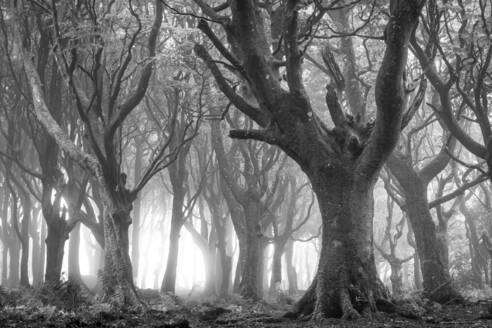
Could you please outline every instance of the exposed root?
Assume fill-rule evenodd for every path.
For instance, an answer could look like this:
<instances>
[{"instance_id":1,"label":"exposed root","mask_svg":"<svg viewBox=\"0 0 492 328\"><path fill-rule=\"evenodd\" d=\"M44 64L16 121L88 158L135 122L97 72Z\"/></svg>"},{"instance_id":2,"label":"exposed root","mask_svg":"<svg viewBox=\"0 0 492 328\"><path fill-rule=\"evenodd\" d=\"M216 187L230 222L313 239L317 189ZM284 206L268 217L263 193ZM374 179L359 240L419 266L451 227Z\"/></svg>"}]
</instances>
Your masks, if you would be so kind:
<instances>
[{"instance_id":1,"label":"exposed root","mask_svg":"<svg viewBox=\"0 0 492 328\"><path fill-rule=\"evenodd\" d=\"M123 309L127 308L131 308L135 310L145 310L147 307L145 303L140 299L134 288L127 286L120 286L122 285L114 287L112 290L107 290L103 297L103 301L108 303L117 308Z\"/></svg>"},{"instance_id":2,"label":"exposed root","mask_svg":"<svg viewBox=\"0 0 492 328\"><path fill-rule=\"evenodd\" d=\"M465 300L462 295L461 295L451 286L451 282L447 281L433 290L424 294L426 297L435 302L442 304L464 304Z\"/></svg>"},{"instance_id":3,"label":"exposed root","mask_svg":"<svg viewBox=\"0 0 492 328\"><path fill-rule=\"evenodd\" d=\"M344 320L353 320L361 318L361 314L353 307L352 302L350 298L349 292L347 289L343 289L339 291L340 302L341 308L343 313L341 318Z\"/></svg>"},{"instance_id":4,"label":"exposed root","mask_svg":"<svg viewBox=\"0 0 492 328\"><path fill-rule=\"evenodd\" d=\"M313 312L315 307L316 299L316 291L317 279L316 276L310 286L305 293L293 306L291 311L287 312L284 316L285 318L296 319L300 317L306 317L310 316Z\"/></svg>"}]
</instances>

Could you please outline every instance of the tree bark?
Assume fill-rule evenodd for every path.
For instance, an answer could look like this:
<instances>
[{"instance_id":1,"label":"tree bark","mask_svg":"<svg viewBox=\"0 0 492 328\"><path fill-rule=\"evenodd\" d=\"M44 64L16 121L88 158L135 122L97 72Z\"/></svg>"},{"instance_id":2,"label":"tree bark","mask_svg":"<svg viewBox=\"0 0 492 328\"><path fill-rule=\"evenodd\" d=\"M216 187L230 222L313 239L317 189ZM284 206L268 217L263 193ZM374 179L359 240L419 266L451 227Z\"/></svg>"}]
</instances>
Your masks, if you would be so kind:
<instances>
[{"instance_id":1,"label":"tree bark","mask_svg":"<svg viewBox=\"0 0 492 328\"><path fill-rule=\"evenodd\" d=\"M397 297L401 296L403 293L402 269L402 264L400 263L390 263L391 268L391 272L390 279L392 286L392 294Z\"/></svg>"},{"instance_id":2,"label":"tree bark","mask_svg":"<svg viewBox=\"0 0 492 328\"><path fill-rule=\"evenodd\" d=\"M6 286L8 283L8 259L9 247L8 247L6 242L4 240L2 243L2 269L1 284Z\"/></svg>"},{"instance_id":3,"label":"tree bark","mask_svg":"<svg viewBox=\"0 0 492 328\"><path fill-rule=\"evenodd\" d=\"M269 291L270 295L274 295L276 290L277 290L282 281L282 257L285 251L285 246L287 241L283 238L279 238L274 244L274 249L272 261L272 270L270 282L270 286Z\"/></svg>"},{"instance_id":4,"label":"tree bark","mask_svg":"<svg viewBox=\"0 0 492 328\"><path fill-rule=\"evenodd\" d=\"M30 287L28 270L29 266L29 250L30 246L29 235L29 227L31 219L31 202L29 198L27 200L23 200L23 212L24 210L23 218L21 226L21 243L22 247L21 264L21 273L20 282L21 286L26 287Z\"/></svg>"},{"instance_id":5,"label":"tree bark","mask_svg":"<svg viewBox=\"0 0 492 328\"><path fill-rule=\"evenodd\" d=\"M166 268L161 287L161 292L175 293L176 278L176 274L178 262L179 244L180 232L183 225L183 218L184 192L180 193L175 189L173 198L172 211L171 224L169 240L169 248Z\"/></svg>"},{"instance_id":6,"label":"tree bark","mask_svg":"<svg viewBox=\"0 0 492 328\"><path fill-rule=\"evenodd\" d=\"M64 219L60 220L56 219L52 221L47 218L47 227L46 250L46 260L45 283L58 283L61 278L61 273L63 261L65 241L68 239L68 234L66 228L66 222Z\"/></svg>"},{"instance_id":7,"label":"tree bark","mask_svg":"<svg viewBox=\"0 0 492 328\"><path fill-rule=\"evenodd\" d=\"M444 252L440 249L440 245L437 237L436 226L433 221L429 208L427 197L427 185L413 169L408 162L399 156L394 154L390 158L387 163L392 173L398 181L404 192L405 198L407 214L414 233L417 252L420 260L424 293L432 300L441 303L445 303L455 300L459 300L462 298L451 285L451 279L446 264L448 260L443 258Z\"/></svg>"},{"instance_id":8,"label":"tree bark","mask_svg":"<svg viewBox=\"0 0 492 328\"><path fill-rule=\"evenodd\" d=\"M12 288L17 288L20 283L20 258L21 244L17 238L13 238L11 245L9 248L9 267L8 286Z\"/></svg>"},{"instance_id":9,"label":"tree bark","mask_svg":"<svg viewBox=\"0 0 492 328\"><path fill-rule=\"evenodd\" d=\"M304 297L296 305L293 312L302 313L308 313L312 310L315 317L331 317L354 318L367 311L377 311L376 301L389 298L384 287L377 277L373 251L372 226L373 201L372 194L374 181L367 181L358 184L351 169L343 167L325 169L310 175L310 179L313 183L313 188L317 196L323 220L321 252L317 274L311 286Z\"/></svg>"},{"instance_id":10,"label":"tree bark","mask_svg":"<svg viewBox=\"0 0 492 328\"><path fill-rule=\"evenodd\" d=\"M238 49L234 54L238 59L221 47L202 21L199 26L209 37L223 55L235 66L239 66L250 86L259 108L253 106L237 95L221 74L220 70L203 46L195 45L195 51L206 63L217 81L219 87L234 105L264 129L234 130L229 133L231 137L239 139L254 139L277 145L296 161L307 174L317 196L322 218L322 246L317 275L311 286L294 308L294 314L312 314L314 318L337 317L352 318L377 310L376 301L387 298L385 290L377 277L373 251L372 228L373 204L372 191L381 167L396 145L400 133L404 102L403 75L406 62L409 39L416 26L424 1L392 0L390 6L390 18L385 31L386 51L378 74L375 91L377 108L377 117L373 127L366 124L355 124L346 119L340 104L329 87L327 95L327 105L336 128L331 131L312 110L302 79L302 58L298 44L298 2L286 0L284 19L287 91L274 76L270 58L270 45L265 34L263 18L255 1L251 0L230 1L232 24L226 28L229 42Z\"/></svg>"},{"instance_id":11,"label":"tree bark","mask_svg":"<svg viewBox=\"0 0 492 328\"><path fill-rule=\"evenodd\" d=\"M298 292L298 288L297 273L295 268L293 264L293 254L294 242L291 240L289 240L286 245L285 258L287 272L287 276L289 284L289 295L293 295L297 293Z\"/></svg>"},{"instance_id":12,"label":"tree bark","mask_svg":"<svg viewBox=\"0 0 492 328\"><path fill-rule=\"evenodd\" d=\"M103 285L104 295L103 299L122 308L129 305L138 306L142 304L137 294L133 280L132 266L129 254L129 227L131 223L130 213L132 209L132 203L134 199L130 198L128 192L123 185L119 185L116 192L105 187L105 213L103 222L104 226L104 237L105 243L104 254Z\"/></svg>"}]
</instances>

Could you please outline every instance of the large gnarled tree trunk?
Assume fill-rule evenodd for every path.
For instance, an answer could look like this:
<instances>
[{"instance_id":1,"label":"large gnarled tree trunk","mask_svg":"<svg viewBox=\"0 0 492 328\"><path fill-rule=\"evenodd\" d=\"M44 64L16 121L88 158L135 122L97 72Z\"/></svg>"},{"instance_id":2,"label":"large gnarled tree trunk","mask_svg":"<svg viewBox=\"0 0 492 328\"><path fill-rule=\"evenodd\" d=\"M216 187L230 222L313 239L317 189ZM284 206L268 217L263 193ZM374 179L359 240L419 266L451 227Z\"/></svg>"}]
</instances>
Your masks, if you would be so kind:
<instances>
[{"instance_id":1,"label":"large gnarled tree trunk","mask_svg":"<svg viewBox=\"0 0 492 328\"><path fill-rule=\"evenodd\" d=\"M197 45L194 50L205 62L211 70L220 88L236 107L257 122L263 129L230 131L231 138L254 139L277 145L298 163L308 176L316 193L321 211L323 224L321 256L317 275L310 288L294 309L295 314L313 314L313 317L336 317L352 318L377 310L377 300L386 299L385 291L377 277L373 251L372 228L373 202L372 193L374 184L381 167L397 143L404 108L404 93L402 83L409 39L417 23L424 1L393 0L390 4L391 16L385 32L386 49L376 83L377 118L373 129L357 120L353 122L346 119L332 86L328 87L327 104L336 129L330 131L313 112L302 82L300 49L298 48L297 1L291 0L286 2L284 10L284 46L286 57L286 79L290 91L285 91L274 77L275 66L269 60L271 53L265 32L262 15L254 0L230 1L232 21L225 19L221 22L229 36L228 40L238 50L231 55L202 20L199 26L220 51L238 70L247 81L257 102L253 105L237 95L227 82L211 57L204 47ZM197 2L208 15L219 16L202 3Z\"/></svg>"}]
</instances>

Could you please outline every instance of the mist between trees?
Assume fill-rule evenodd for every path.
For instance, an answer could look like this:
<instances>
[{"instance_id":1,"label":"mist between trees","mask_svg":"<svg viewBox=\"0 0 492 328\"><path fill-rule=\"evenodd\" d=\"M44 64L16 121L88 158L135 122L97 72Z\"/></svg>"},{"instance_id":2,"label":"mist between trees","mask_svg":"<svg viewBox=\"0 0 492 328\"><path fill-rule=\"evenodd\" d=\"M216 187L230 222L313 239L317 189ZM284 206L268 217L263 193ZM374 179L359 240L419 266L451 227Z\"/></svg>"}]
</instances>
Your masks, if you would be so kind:
<instances>
[{"instance_id":1,"label":"mist between trees","mask_svg":"<svg viewBox=\"0 0 492 328\"><path fill-rule=\"evenodd\" d=\"M416 296L439 304L462 303L472 295L492 295L492 211L490 179L492 145L489 106L491 83L491 3L482 1L393 0L325 1L268 0L190 1L43 1L1 1L0 130L0 204L1 286L8 288L53 286L69 279L116 308L147 307L139 291L152 288L164 295L226 299L264 300L284 306L288 317L358 319L380 311L404 313L398 300Z\"/></svg>"}]
</instances>

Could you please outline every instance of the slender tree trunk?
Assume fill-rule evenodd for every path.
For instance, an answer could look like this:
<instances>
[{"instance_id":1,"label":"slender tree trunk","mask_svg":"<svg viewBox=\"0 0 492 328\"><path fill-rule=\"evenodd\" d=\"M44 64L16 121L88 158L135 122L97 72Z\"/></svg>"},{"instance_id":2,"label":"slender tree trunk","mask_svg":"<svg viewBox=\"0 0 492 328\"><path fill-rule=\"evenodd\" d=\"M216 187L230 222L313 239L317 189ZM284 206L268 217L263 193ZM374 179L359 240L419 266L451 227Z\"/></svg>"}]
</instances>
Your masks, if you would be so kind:
<instances>
[{"instance_id":1,"label":"slender tree trunk","mask_svg":"<svg viewBox=\"0 0 492 328\"><path fill-rule=\"evenodd\" d=\"M221 273L219 284L219 297L223 298L229 295L229 289L231 281L232 265L232 257L226 254L225 250L219 250L220 265Z\"/></svg>"},{"instance_id":2,"label":"slender tree trunk","mask_svg":"<svg viewBox=\"0 0 492 328\"><path fill-rule=\"evenodd\" d=\"M137 280L139 269L139 262L140 240L140 231L141 203L143 201L139 198L137 198L134 203L133 215L132 246L132 253L131 260L132 258L133 269L134 281L138 281ZM136 149L134 171L134 183L136 184L139 180L142 173L143 148L142 145L143 140L140 137L135 140L136 146L135 144Z\"/></svg>"},{"instance_id":3,"label":"slender tree trunk","mask_svg":"<svg viewBox=\"0 0 492 328\"><path fill-rule=\"evenodd\" d=\"M298 292L298 288L297 273L295 268L293 264L293 256L294 244L292 240L289 240L286 245L285 256L286 268L288 281L289 283L289 295L293 295L297 293Z\"/></svg>"},{"instance_id":4,"label":"slender tree trunk","mask_svg":"<svg viewBox=\"0 0 492 328\"><path fill-rule=\"evenodd\" d=\"M175 191L173 199L172 210L171 224L169 242L169 249L166 268L161 287L161 292L175 293L176 278L176 274L178 262L180 232L183 225L183 215L184 193Z\"/></svg>"},{"instance_id":5,"label":"slender tree trunk","mask_svg":"<svg viewBox=\"0 0 492 328\"><path fill-rule=\"evenodd\" d=\"M204 264L205 274L205 284L203 294L205 296L216 295L215 288L214 272L216 259L214 255L207 247L202 250Z\"/></svg>"},{"instance_id":6,"label":"slender tree trunk","mask_svg":"<svg viewBox=\"0 0 492 328\"><path fill-rule=\"evenodd\" d=\"M242 244L246 237L239 237L238 233L239 249L238 260L236 266L235 274L233 284L233 293L235 293L239 294L240 290L240 286L242 270L244 263L245 259L244 259L246 252L246 246Z\"/></svg>"},{"instance_id":7,"label":"slender tree trunk","mask_svg":"<svg viewBox=\"0 0 492 328\"><path fill-rule=\"evenodd\" d=\"M47 254L46 253L46 243L45 241L47 237L47 225L42 218L40 221L41 228L40 237L39 258L39 265L37 274L39 278L38 279L40 283L44 283L44 278L46 259Z\"/></svg>"},{"instance_id":8,"label":"slender tree trunk","mask_svg":"<svg viewBox=\"0 0 492 328\"><path fill-rule=\"evenodd\" d=\"M30 287L29 278L29 250L30 246L29 231L29 227L31 223L31 214L32 204L29 195L23 195L22 199L23 215L20 232L21 234L20 238L22 250L21 261L20 284L24 287Z\"/></svg>"},{"instance_id":9,"label":"slender tree trunk","mask_svg":"<svg viewBox=\"0 0 492 328\"><path fill-rule=\"evenodd\" d=\"M449 270L449 248L447 236L447 223L443 222L437 226L436 238L437 236L438 249L440 253L440 258L441 258L443 262L443 266Z\"/></svg>"},{"instance_id":10,"label":"slender tree trunk","mask_svg":"<svg viewBox=\"0 0 492 328\"><path fill-rule=\"evenodd\" d=\"M35 209L33 212L33 217L31 221L31 225L30 229L32 240L32 259L31 264L33 279L33 286L35 287L39 286L42 282L42 270L44 270L40 268L41 256L40 258L41 243L43 243L40 238L41 232L38 226L38 213ZM41 271L41 274L38 273Z\"/></svg>"},{"instance_id":11,"label":"slender tree trunk","mask_svg":"<svg viewBox=\"0 0 492 328\"><path fill-rule=\"evenodd\" d=\"M9 287L13 288L14 287L18 287L20 283L20 257L21 245L18 239L14 237L12 240L12 244L9 250L9 280L8 278L9 283Z\"/></svg>"},{"instance_id":12,"label":"slender tree trunk","mask_svg":"<svg viewBox=\"0 0 492 328\"><path fill-rule=\"evenodd\" d=\"M480 240L478 235L475 221L476 219L473 213L470 212L466 207L465 200L461 198L460 203L460 209L465 218L465 224L467 232L467 237L469 240L470 257L473 276L476 287L481 288L485 287L484 286L483 282L482 271L485 275L486 281L488 273L486 267L487 258L483 257L481 250Z\"/></svg>"},{"instance_id":13,"label":"slender tree trunk","mask_svg":"<svg viewBox=\"0 0 492 328\"><path fill-rule=\"evenodd\" d=\"M218 257L217 266L220 266L220 276L217 277L218 287L218 293L221 298L223 298L227 296L229 292L229 288L231 279L232 263L232 256L228 255L227 250L226 231L226 227L222 225L219 219L215 226L217 238L217 255Z\"/></svg>"},{"instance_id":14,"label":"slender tree trunk","mask_svg":"<svg viewBox=\"0 0 492 328\"><path fill-rule=\"evenodd\" d=\"M272 261L272 272L270 282L269 294L274 295L278 287L277 287L282 281L282 256L284 252L285 243L283 240L279 240L274 243L274 251Z\"/></svg>"},{"instance_id":15,"label":"slender tree trunk","mask_svg":"<svg viewBox=\"0 0 492 328\"><path fill-rule=\"evenodd\" d=\"M81 223L77 223L73 229L70 234L69 244L68 265L68 275L69 279L76 281L81 281L80 267L79 263L80 241L80 235Z\"/></svg>"},{"instance_id":16,"label":"slender tree trunk","mask_svg":"<svg viewBox=\"0 0 492 328\"><path fill-rule=\"evenodd\" d=\"M261 210L257 204L252 202L245 208L244 215L245 213L246 230L244 234L238 234L238 238L240 243L240 258L241 262L240 271L235 273L240 275L239 289L239 293L242 297L252 299L259 299L262 295L263 272L262 261L264 247L263 246L264 242L258 222L261 214Z\"/></svg>"},{"instance_id":17,"label":"slender tree trunk","mask_svg":"<svg viewBox=\"0 0 492 328\"><path fill-rule=\"evenodd\" d=\"M446 303L453 300L461 300L461 297L451 285L451 280L447 266L448 260L443 257L447 255L442 249L442 243L439 243L436 228L430 212L427 197L427 186L409 164L403 159L393 154L386 163L400 184L405 194L405 202L409 205L406 209L411 226L414 233L417 252L421 261L421 269L423 280L423 288L428 298L439 303Z\"/></svg>"},{"instance_id":18,"label":"slender tree trunk","mask_svg":"<svg viewBox=\"0 0 492 328\"><path fill-rule=\"evenodd\" d=\"M9 247L7 246L7 242L4 240L2 243L2 272L1 281L2 285L7 285L8 283L8 261Z\"/></svg>"},{"instance_id":19,"label":"slender tree trunk","mask_svg":"<svg viewBox=\"0 0 492 328\"><path fill-rule=\"evenodd\" d=\"M47 220L46 254L47 254L46 260L45 283L56 283L60 281L63 261L65 241L68 239L68 235L66 227L66 221L57 219Z\"/></svg>"},{"instance_id":20,"label":"slender tree trunk","mask_svg":"<svg viewBox=\"0 0 492 328\"><path fill-rule=\"evenodd\" d=\"M402 269L402 267L401 263L390 263L391 267L391 272L390 279L392 286L392 292L393 296L401 296L403 293Z\"/></svg>"},{"instance_id":21,"label":"slender tree trunk","mask_svg":"<svg viewBox=\"0 0 492 328\"><path fill-rule=\"evenodd\" d=\"M422 278L421 269L420 260L419 256L417 252L415 252L414 257L413 265L414 271L414 278L415 288L418 290L422 290L423 288Z\"/></svg>"}]
</instances>

